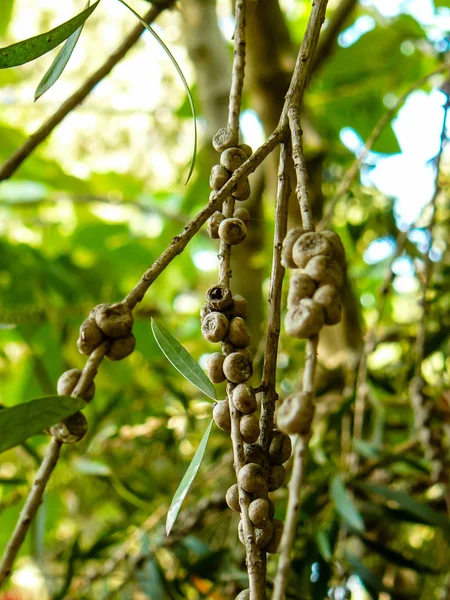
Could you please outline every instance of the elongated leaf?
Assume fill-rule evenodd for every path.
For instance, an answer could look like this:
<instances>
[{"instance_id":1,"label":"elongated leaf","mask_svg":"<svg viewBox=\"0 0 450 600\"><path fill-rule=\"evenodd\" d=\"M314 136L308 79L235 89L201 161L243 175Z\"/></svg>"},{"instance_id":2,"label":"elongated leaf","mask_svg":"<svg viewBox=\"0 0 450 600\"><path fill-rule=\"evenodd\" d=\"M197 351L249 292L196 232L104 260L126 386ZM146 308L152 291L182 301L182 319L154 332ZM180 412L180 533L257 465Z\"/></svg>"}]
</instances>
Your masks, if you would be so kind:
<instances>
[{"instance_id":1,"label":"elongated leaf","mask_svg":"<svg viewBox=\"0 0 450 600\"><path fill-rule=\"evenodd\" d=\"M66 396L58 396L54 395L40 398L8 408L0 410L0 453L19 444L28 438L39 433L55 424L86 406L86 404L82 399Z\"/></svg>"},{"instance_id":2,"label":"elongated leaf","mask_svg":"<svg viewBox=\"0 0 450 600\"><path fill-rule=\"evenodd\" d=\"M0 36L4 36L7 32L8 28L11 18L13 10L14 0L2 0L1 8L0 13Z\"/></svg>"},{"instance_id":3,"label":"elongated leaf","mask_svg":"<svg viewBox=\"0 0 450 600\"><path fill-rule=\"evenodd\" d=\"M402 510L433 526L441 528L450 535L450 521L446 516L435 511L426 504L416 501L407 493L397 490L390 489L385 487L371 484L355 483L355 487L364 491L380 495L389 500L397 502Z\"/></svg>"},{"instance_id":4,"label":"elongated leaf","mask_svg":"<svg viewBox=\"0 0 450 600\"><path fill-rule=\"evenodd\" d=\"M340 476L338 475L333 478L330 489L331 496L335 503L336 509L339 515L343 518L345 522L353 528L359 531L364 531L365 527L363 519L355 505L353 500L346 488Z\"/></svg>"},{"instance_id":5,"label":"elongated leaf","mask_svg":"<svg viewBox=\"0 0 450 600\"><path fill-rule=\"evenodd\" d=\"M133 14L161 45L169 57L175 68L182 82L188 97L193 119L194 129L194 133L193 150L190 168L185 184L187 184L191 176L194 169L197 150L197 121L195 107L191 91L184 75L176 60L167 46L150 25L148 25L140 15L135 11L123 0L117 0L130 10Z\"/></svg>"},{"instance_id":6,"label":"elongated leaf","mask_svg":"<svg viewBox=\"0 0 450 600\"><path fill-rule=\"evenodd\" d=\"M59 51L52 64L40 82L35 92L35 101L41 97L44 93L50 89L60 76L65 68L71 56L81 34L84 24L84 22L67 40L61 50ZM87 9L90 4L90 0L88 0L86 7Z\"/></svg>"},{"instance_id":7,"label":"elongated leaf","mask_svg":"<svg viewBox=\"0 0 450 600\"><path fill-rule=\"evenodd\" d=\"M96 0L95 4L84 10L76 16L55 28L47 32L0 49L0 69L14 67L32 61L55 48L75 32L87 19L99 4L100 0Z\"/></svg>"},{"instance_id":8,"label":"elongated leaf","mask_svg":"<svg viewBox=\"0 0 450 600\"><path fill-rule=\"evenodd\" d=\"M333 554L329 538L326 531L323 528L317 531L315 537L316 543L320 553L325 561L329 562L332 560Z\"/></svg>"},{"instance_id":9,"label":"elongated leaf","mask_svg":"<svg viewBox=\"0 0 450 600\"><path fill-rule=\"evenodd\" d=\"M212 429L213 422L212 419L202 438L198 448L182 480L175 493L170 506L169 509L166 522L166 533L168 536L175 522L183 502L196 475L199 469L204 456L208 440Z\"/></svg>"},{"instance_id":10,"label":"elongated leaf","mask_svg":"<svg viewBox=\"0 0 450 600\"><path fill-rule=\"evenodd\" d=\"M393 600L404 600L419 597L419 592L409 593L389 587L383 584L380 576L367 567L355 556L347 552L346 557L351 566L353 571L357 574L373 598L377 598L380 593L385 592L389 594Z\"/></svg>"},{"instance_id":11,"label":"elongated leaf","mask_svg":"<svg viewBox=\"0 0 450 600\"><path fill-rule=\"evenodd\" d=\"M213 399L217 399L216 393L214 387L206 375L201 368L183 346L162 326L152 319L151 326L156 342L170 363L191 383L207 396Z\"/></svg>"}]
</instances>

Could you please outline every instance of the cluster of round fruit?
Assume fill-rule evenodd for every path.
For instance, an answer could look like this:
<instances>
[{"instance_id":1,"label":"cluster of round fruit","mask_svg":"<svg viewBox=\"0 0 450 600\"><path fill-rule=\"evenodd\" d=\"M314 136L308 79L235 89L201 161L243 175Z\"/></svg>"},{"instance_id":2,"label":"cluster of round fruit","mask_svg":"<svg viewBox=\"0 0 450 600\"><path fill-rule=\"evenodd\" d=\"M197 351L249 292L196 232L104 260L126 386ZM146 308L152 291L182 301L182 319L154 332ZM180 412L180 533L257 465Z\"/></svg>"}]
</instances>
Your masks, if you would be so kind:
<instances>
[{"instance_id":1,"label":"cluster of round fruit","mask_svg":"<svg viewBox=\"0 0 450 600\"><path fill-rule=\"evenodd\" d=\"M215 212L208 221L208 230L209 236L213 239L220 239L224 242L230 245L235 245L244 241L247 232L246 225L249 219L249 214L246 208L239 207L234 209L232 216L226 217L219 211ZM236 147L228 147L224 148L222 144L214 144L215 149L221 152L220 160L220 164L213 166L210 177L210 186L212 190L211 194L212 196L225 185L230 178L233 172L245 162L252 155L252 149L247 144L242 144ZM246 177L240 179L232 192L232 197L234 200L243 201L248 199L250 195L250 186L248 178Z\"/></svg>"},{"instance_id":2,"label":"cluster of round fruit","mask_svg":"<svg viewBox=\"0 0 450 600\"><path fill-rule=\"evenodd\" d=\"M296 269L290 280L288 296L288 311L285 318L285 328L289 335L302 339L307 339L316 336L324 325L335 325L341 320L342 307L340 293L344 282L345 252L341 241L338 235L332 231L312 232L306 232L301 228L294 228L289 231L283 243L282 258L282 265L288 268Z\"/></svg>"},{"instance_id":3,"label":"cluster of round fruit","mask_svg":"<svg viewBox=\"0 0 450 600\"><path fill-rule=\"evenodd\" d=\"M108 346L106 356L109 360L116 361L127 357L134 351L136 340L132 332L134 319L131 311L125 303L117 303L115 304L100 304L92 310L89 317L82 323L77 344L79 351L83 354L89 356L101 343L108 341ZM87 431L87 420L82 412L77 412L50 428L50 433L62 443L73 443L82 439ZM72 369L63 373L57 383L57 391L59 395L71 396L82 374L81 369ZM95 385L93 381L88 388L80 397L88 403L93 399L95 392Z\"/></svg>"}]
</instances>

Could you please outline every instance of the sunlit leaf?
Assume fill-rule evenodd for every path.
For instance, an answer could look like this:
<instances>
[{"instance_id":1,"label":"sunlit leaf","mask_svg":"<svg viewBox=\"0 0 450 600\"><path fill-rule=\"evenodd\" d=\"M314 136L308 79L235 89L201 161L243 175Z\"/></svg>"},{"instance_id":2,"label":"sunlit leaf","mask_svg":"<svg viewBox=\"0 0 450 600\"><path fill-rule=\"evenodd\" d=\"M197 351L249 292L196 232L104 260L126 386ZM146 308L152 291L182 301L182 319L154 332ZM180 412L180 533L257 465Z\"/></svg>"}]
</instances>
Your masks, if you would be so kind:
<instances>
[{"instance_id":1,"label":"sunlit leaf","mask_svg":"<svg viewBox=\"0 0 450 600\"><path fill-rule=\"evenodd\" d=\"M0 36L4 36L8 29L12 14L14 2L14 0L2 0L0 14Z\"/></svg>"},{"instance_id":2,"label":"sunlit leaf","mask_svg":"<svg viewBox=\"0 0 450 600\"><path fill-rule=\"evenodd\" d=\"M77 471L83 474L104 477L108 477L111 475L111 471L110 467L106 464L102 462L89 459L83 457L79 457L73 463Z\"/></svg>"},{"instance_id":3,"label":"sunlit leaf","mask_svg":"<svg viewBox=\"0 0 450 600\"><path fill-rule=\"evenodd\" d=\"M161 350L172 365L191 383L206 395L214 400L217 398L215 388L201 368L187 351L163 326L158 324L152 319L151 325L154 336Z\"/></svg>"},{"instance_id":4,"label":"sunlit leaf","mask_svg":"<svg viewBox=\"0 0 450 600\"><path fill-rule=\"evenodd\" d=\"M55 48L75 32L86 20L92 13L98 5L101 0L97 0L94 5L84 10L76 16L55 28L47 32L0 49L0 69L14 67L32 61Z\"/></svg>"},{"instance_id":5,"label":"sunlit leaf","mask_svg":"<svg viewBox=\"0 0 450 600\"><path fill-rule=\"evenodd\" d=\"M19 444L28 438L39 433L55 424L86 406L86 404L82 399L66 396L47 396L11 407L0 410L0 453Z\"/></svg>"},{"instance_id":6,"label":"sunlit leaf","mask_svg":"<svg viewBox=\"0 0 450 600\"><path fill-rule=\"evenodd\" d=\"M355 505L353 500L346 488L340 476L336 475L333 479L330 488L331 496L335 504L336 510L346 523L353 528L359 531L364 531L365 527L363 519Z\"/></svg>"},{"instance_id":7,"label":"sunlit leaf","mask_svg":"<svg viewBox=\"0 0 450 600\"><path fill-rule=\"evenodd\" d=\"M43 95L47 91L48 91L61 75L69 60L81 34L84 24L84 22L67 40L64 45L55 58L52 64L43 77L38 86L35 92L35 101ZM86 7L87 9L90 4L90 0L88 0Z\"/></svg>"},{"instance_id":8,"label":"sunlit leaf","mask_svg":"<svg viewBox=\"0 0 450 600\"><path fill-rule=\"evenodd\" d=\"M213 421L211 421L206 430L202 438L198 448L182 480L175 493L170 506L169 509L166 522L166 533L168 536L175 522L183 502L196 475L199 469L204 456L209 437L212 429Z\"/></svg>"}]
</instances>

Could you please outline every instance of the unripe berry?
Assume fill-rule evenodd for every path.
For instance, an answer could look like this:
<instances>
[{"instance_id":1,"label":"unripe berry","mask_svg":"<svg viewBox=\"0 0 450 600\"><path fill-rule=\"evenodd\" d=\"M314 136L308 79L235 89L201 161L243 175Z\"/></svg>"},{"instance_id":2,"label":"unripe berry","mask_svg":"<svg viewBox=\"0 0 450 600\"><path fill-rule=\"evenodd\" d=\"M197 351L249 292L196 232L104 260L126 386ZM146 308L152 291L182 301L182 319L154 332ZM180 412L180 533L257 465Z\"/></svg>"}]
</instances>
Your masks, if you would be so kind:
<instances>
[{"instance_id":1,"label":"unripe berry","mask_svg":"<svg viewBox=\"0 0 450 600\"><path fill-rule=\"evenodd\" d=\"M236 200L243 201L247 200L250 196L251 192L250 185L249 181L247 177L240 179L236 185L235 189L233 190L232 195Z\"/></svg>"},{"instance_id":2,"label":"unripe berry","mask_svg":"<svg viewBox=\"0 0 450 600\"><path fill-rule=\"evenodd\" d=\"M203 320L201 326L202 335L207 340L214 343L222 341L225 337L227 333L229 324L228 320L225 315L220 312L212 312L207 314Z\"/></svg>"},{"instance_id":3,"label":"unripe berry","mask_svg":"<svg viewBox=\"0 0 450 600\"><path fill-rule=\"evenodd\" d=\"M235 209L233 213L233 217L242 220L246 225L250 218L250 215L247 209L243 207L239 207Z\"/></svg>"},{"instance_id":4,"label":"unripe berry","mask_svg":"<svg viewBox=\"0 0 450 600\"><path fill-rule=\"evenodd\" d=\"M207 225L208 234L211 239L219 239L219 232L218 234L220 224L224 219L223 215L220 211L216 211L208 220Z\"/></svg>"},{"instance_id":5,"label":"unripe berry","mask_svg":"<svg viewBox=\"0 0 450 600\"><path fill-rule=\"evenodd\" d=\"M276 419L278 428L288 434L298 434L302 435L308 433L310 429L314 414L314 406L312 400L312 394L303 392L297 392L284 399L277 412Z\"/></svg>"},{"instance_id":6,"label":"unripe berry","mask_svg":"<svg viewBox=\"0 0 450 600\"><path fill-rule=\"evenodd\" d=\"M212 383L218 384L226 380L223 370L223 363L225 358L221 352L212 353L208 358L207 366L208 376Z\"/></svg>"},{"instance_id":7,"label":"unripe berry","mask_svg":"<svg viewBox=\"0 0 450 600\"><path fill-rule=\"evenodd\" d=\"M226 309L232 305L233 299L231 291L225 286L220 284L216 284L216 285L207 290L206 297L206 303L209 308L213 311L222 311Z\"/></svg>"},{"instance_id":8,"label":"unripe berry","mask_svg":"<svg viewBox=\"0 0 450 600\"><path fill-rule=\"evenodd\" d=\"M246 464L253 463L257 464L262 466L264 462L264 454L262 449L260 445L256 443L248 444L244 443L244 456Z\"/></svg>"},{"instance_id":9,"label":"unripe berry","mask_svg":"<svg viewBox=\"0 0 450 600\"><path fill-rule=\"evenodd\" d=\"M257 498L250 503L248 510L248 514L250 519L255 526L260 527L265 525L269 519L270 508L267 500L262 498Z\"/></svg>"},{"instance_id":10,"label":"unripe berry","mask_svg":"<svg viewBox=\"0 0 450 600\"><path fill-rule=\"evenodd\" d=\"M273 532L271 540L265 548L265 551L273 554L278 552L280 542L282 537L283 531L283 522L279 520L275 519L272 521L273 525Z\"/></svg>"},{"instance_id":11,"label":"unripe berry","mask_svg":"<svg viewBox=\"0 0 450 600\"><path fill-rule=\"evenodd\" d=\"M290 309L285 317L285 328L287 333L292 336L301 339L308 339L317 335L324 324L324 315L323 308L312 299L306 298L300 301L297 307Z\"/></svg>"},{"instance_id":12,"label":"unripe berry","mask_svg":"<svg viewBox=\"0 0 450 600\"><path fill-rule=\"evenodd\" d=\"M233 383L241 383L246 381L252 376L252 363L242 352L233 352L227 356L224 361L223 368L226 378Z\"/></svg>"},{"instance_id":13,"label":"unripe berry","mask_svg":"<svg viewBox=\"0 0 450 600\"><path fill-rule=\"evenodd\" d=\"M131 333L133 325L133 316L131 311L127 304L123 303L116 303L114 304L103 304L99 305L92 310L90 316L94 318L97 325L105 335L113 339L116 339L125 337Z\"/></svg>"},{"instance_id":14,"label":"unripe berry","mask_svg":"<svg viewBox=\"0 0 450 600\"><path fill-rule=\"evenodd\" d=\"M136 344L136 339L132 333L125 337L119 339L115 339L111 341L106 357L111 361L118 361L123 359L129 356L134 351Z\"/></svg>"},{"instance_id":15,"label":"unripe berry","mask_svg":"<svg viewBox=\"0 0 450 600\"><path fill-rule=\"evenodd\" d=\"M80 327L80 333L77 342L77 346L80 352L85 355L88 356L98 347L103 340L103 334L93 318L89 318L84 320Z\"/></svg>"},{"instance_id":16,"label":"unripe berry","mask_svg":"<svg viewBox=\"0 0 450 600\"><path fill-rule=\"evenodd\" d=\"M79 380L82 373L81 369L72 369L63 373L58 380L57 385L57 391L58 395L62 395L71 396ZM81 397L81 398L87 402L90 402L93 398L95 394L95 384L96 383L92 382L87 390Z\"/></svg>"},{"instance_id":17,"label":"unripe berry","mask_svg":"<svg viewBox=\"0 0 450 600\"><path fill-rule=\"evenodd\" d=\"M233 172L246 161L247 157L246 153L241 149L236 147L232 147L227 149L223 151L220 157L220 164L226 169L231 172Z\"/></svg>"},{"instance_id":18,"label":"unripe berry","mask_svg":"<svg viewBox=\"0 0 450 600\"><path fill-rule=\"evenodd\" d=\"M278 430L274 430L271 442L269 448L269 454L270 462L276 465L280 465L284 463L290 458L292 450L292 445L290 437L285 433Z\"/></svg>"},{"instance_id":19,"label":"unripe berry","mask_svg":"<svg viewBox=\"0 0 450 600\"><path fill-rule=\"evenodd\" d=\"M226 496L226 502L230 509L236 512L241 512L241 509L239 501L239 489L237 484L233 484L227 491Z\"/></svg>"},{"instance_id":20,"label":"unripe berry","mask_svg":"<svg viewBox=\"0 0 450 600\"><path fill-rule=\"evenodd\" d=\"M344 275L342 267L333 259L322 256L316 256L309 261L305 268L305 272L315 281L320 285L330 284L335 285L338 289L342 288L344 281Z\"/></svg>"},{"instance_id":21,"label":"unripe berry","mask_svg":"<svg viewBox=\"0 0 450 600\"><path fill-rule=\"evenodd\" d=\"M218 231L219 236L221 240L228 244L232 245L236 245L240 243L245 239L247 231L245 224L242 220L235 218L226 218L220 223Z\"/></svg>"},{"instance_id":22,"label":"unripe berry","mask_svg":"<svg viewBox=\"0 0 450 600\"><path fill-rule=\"evenodd\" d=\"M268 478L268 491L271 492L276 490L280 488L283 484L285 480L286 476L286 472L285 468L281 465L271 465L269 469Z\"/></svg>"},{"instance_id":23,"label":"unripe berry","mask_svg":"<svg viewBox=\"0 0 450 600\"><path fill-rule=\"evenodd\" d=\"M282 251L281 264L286 268L297 268L297 266L293 259L292 253L293 245L297 240L304 232L303 227L297 227L288 231L285 238L283 242Z\"/></svg>"},{"instance_id":24,"label":"unripe berry","mask_svg":"<svg viewBox=\"0 0 450 600\"><path fill-rule=\"evenodd\" d=\"M312 298L317 287L313 280L306 273L296 270L291 277L289 283L289 289L287 303L288 309L290 310L297 307L300 301L305 298Z\"/></svg>"},{"instance_id":25,"label":"unripe berry","mask_svg":"<svg viewBox=\"0 0 450 600\"><path fill-rule=\"evenodd\" d=\"M50 430L51 435L60 442L69 444L79 442L85 435L88 428L88 424L86 418L82 412L76 412L59 423L51 427Z\"/></svg>"},{"instance_id":26,"label":"unripe berry","mask_svg":"<svg viewBox=\"0 0 450 600\"><path fill-rule=\"evenodd\" d=\"M245 442L250 444L256 442L260 434L260 430L258 418L254 415L243 415L240 421L240 430L242 437Z\"/></svg>"},{"instance_id":27,"label":"unripe berry","mask_svg":"<svg viewBox=\"0 0 450 600\"><path fill-rule=\"evenodd\" d=\"M225 184L229 179L231 175L228 170L221 165L214 165L212 168L210 177L209 182L210 187L214 190L220 190Z\"/></svg>"},{"instance_id":28,"label":"unripe berry","mask_svg":"<svg viewBox=\"0 0 450 600\"><path fill-rule=\"evenodd\" d=\"M213 138L212 143L215 150L220 153L227 149L235 146L237 142L236 134L226 128L222 128L217 131Z\"/></svg>"},{"instance_id":29,"label":"unripe berry","mask_svg":"<svg viewBox=\"0 0 450 600\"><path fill-rule=\"evenodd\" d=\"M254 463L249 463L240 468L238 475L238 482L239 486L249 493L260 494L266 489L266 483L263 470L261 466Z\"/></svg>"},{"instance_id":30,"label":"unripe berry","mask_svg":"<svg viewBox=\"0 0 450 600\"><path fill-rule=\"evenodd\" d=\"M305 268L307 264L313 257L321 256L331 258L333 251L333 246L321 233L315 232L308 232L301 235L295 242L292 248L292 257L295 264L301 268Z\"/></svg>"},{"instance_id":31,"label":"unripe berry","mask_svg":"<svg viewBox=\"0 0 450 600\"><path fill-rule=\"evenodd\" d=\"M244 414L250 414L255 412L257 408L257 404L256 397L255 393L253 389L250 385L242 383L235 387L232 393L232 400L234 405L237 410Z\"/></svg>"},{"instance_id":32,"label":"unripe berry","mask_svg":"<svg viewBox=\"0 0 450 600\"><path fill-rule=\"evenodd\" d=\"M241 317L234 317L230 322L227 335L227 340L231 343L237 348L243 348L247 347L250 343L250 336L248 332L246 327L245 322Z\"/></svg>"},{"instance_id":33,"label":"unripe berry","mask_svg":"<svg viewBox=\"0 0 450 600\"><path fill-rule=\"evenodd\" d=\"M216 403L213 409L213 417L214 421L219 428L224 431L229 432L231 431L231 419L230 414L229 405L227 400L223 400Z\"/></svg>"}]
</instances>

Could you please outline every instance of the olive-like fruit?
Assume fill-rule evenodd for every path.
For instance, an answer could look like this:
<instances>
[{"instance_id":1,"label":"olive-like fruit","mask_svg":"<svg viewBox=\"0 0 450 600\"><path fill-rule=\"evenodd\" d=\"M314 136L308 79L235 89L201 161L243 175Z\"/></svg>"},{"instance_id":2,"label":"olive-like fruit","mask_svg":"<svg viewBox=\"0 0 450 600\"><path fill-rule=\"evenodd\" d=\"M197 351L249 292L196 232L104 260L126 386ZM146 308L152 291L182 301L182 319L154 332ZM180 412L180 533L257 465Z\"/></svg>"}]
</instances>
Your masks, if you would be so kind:
<instances>
[{"instance_id":1,"label":"olive-like fruit","mask_svg":"<svg viewBox=\"0 0 450 600\"><path fill-rule=\"evenodd\" d=\"M270 541L265 548L265 551L272 554L277 553L279 548L283 532L283 522L277 519L272 520L273 526L273 532L272 537Z\"/></svg>"},{"instance_id":2,"label":"olive-like fruit","mask_svg":"<svg viewBox=\"0 0 450 600\"><path fill-rule=\"evenodd\" d=\"M201 329L203 337L207 340L214 343L222 341L225 337L227 333L229 325L227 317L220 312L214 311L206 315L202 322Z\"/></svg>"},{"instance_id":3,"label":"olive-like fruit","mask_svg":"<svg viewBox=\"0 0 450 600\"><path fill-rule=\"evenodd\" d=\"M219 228L220 224L224 219L224 215L220 211L216 211L208 220L207 225L208 234L211 239L219 239Z\"/></svg>"},{"instance_id":4,"label":"olive-like fruit","mask_svg":"<svg viewBox=\"0 0 450 600\"><path fill-rule=\"evenodd\" d=\"M246 381L252 376L252 364L249 358L241 352L233 352L227 356L224 361L223 368L226 378L233 383L241 383Z\"/></svg>"},{"instance_id":5,"label":"olive-like fruit","mask_svg":"<svg viewBox=\"0 0 450 600\"><path fill-rule=\"evenodd\" d=\"M301 299L314 297L313 295L317 287L314 281L304 272L296 270L291 277L289 283L289 289L287 301L288 311L298 306Z\"/></svg>"},{"instance_id":6,"label":"olive-like fruit","mask_svg":"<svg viewBox=\"0 0 450 600\"><path fill-rule=\"evenodd\" d=\"M257 443L248 444L244 443L244 456L246 464L253 463L257 464L262 466L265 460L263 451L260 445Z\"/></svg>"},{"instance_id":7,"label":"olive-like fruit","mask_svg":"<svg viewBox=\"0 0 450 600\"><path fill-rule=\"evenodd\" d=\"M62 395L71 396L81 376L82 372L80 369L72 369L63 373L59 378L57 384L57 391L58 395ZM92 382L87 390L87 391L80 397L87 402L90 402L93 398L95 394L95 384L96 383Z\"/></svg>"},{"instance_id":8,"label":"olive-like fruit","mask_svg":"<svg viewBox=\"0 0 450 600\"><path fill-rule=\"evenodd\" d=\"M212 168L210 177L209 181L210 187L214 190L220 190L225 184L229 179L231 175L230 172L221 165L214 165Z\"/></svg>"},{"instance_id":9,"label":"olive-like fruit","mask_svg":"<svg viewBox=\"0 0 450 600\"><path fill-rule=\"evenodd\" d=\"M297 268L297 266L293 259L292 253L293 245L297 240L304 232L303 227L297 227L289 230L286 235L283 242L282 249L281 264L286 268Z\"/></svg>"},{"instance_id":10,"label":"olive-like fruit","mask_svg":"<svg viewBox=\"0 0 450 600\"><path fill-rule=\"evenodd\" d=\"M261 466L255 463L249 463L240 468L238 475L238 485L247 492L257 494L261 494L266 488L266 484L264 472Z\"/></svg>"},{"instance_id":11,"label":"olive-like fruit","mask_svg":"<svg viewBox=\"0 0 450 600\"><path fill-rule=\"evenodd\" d=\"M105 357L112 361L118 361L123 359L129 356L134 351L136 344L136 338L132 333L127 336L122 338L117 339L113 339L110 344L108 351Z\"/></svg>"},{"instance_id":12,"label":"olive-like fruit","mask_svg":"<svg viewBox=\"0 0 450 600\"><path fill-rule=\"evenodd\" d=\"M233 190L232 195L236 200L243 201L247 200L250 196L251 192L250 185L248 178L246 177L240 179L236 185L235 189Z\"/></svg>"},{"instance_id":13,"label":"olive-like fruit","mask_svg":"<svg viewBox=\"0 0 450 600\"><path fill-rule=\"evenodd\" d=\"M270 509L269 504L267 500L262 498L257 498L250 503L248 510L248 514L250 519L255 526L260 527L264 526L268 522L269 518Z\"/></svg>"},{"instance_id":14,"label":"olive-like fruit","mask_svg":"<svg viewBox=\"0 0 450 600\"><path fill-rule=\"evenodd\" d=\"M74 414L64 419L64 420L50 428L50 432L53 437L63 443L69 444L78 442L85 436L88 429L88 424L86 418L82 412L75 412Z\"/></svg>"},{"instance_id":15,"label":"olive-like fruit","mask_svg":"<svg viewBox=\"0 0 450 600\"><path fill-rule=\"evenodd\" d=\"M335 286L339 289L342 288L344 281L344 273L342 268L338 263L338 262L330 258L323 256L314 256L308 263L305 268L305 272L315 281L320 285L331 284Z\"/></svg>"},{"instance_id":16,"label":"olive-like fruit","mask_svg":"<svg viewBox=\"0 0 450 600\"><path fill-rule=\"evenodd\" d=\"M342 312L342 306L339 293L336 287L331 284L325 284L327 285L320 286L314 294L313 300L322 306L324 310L325 324L330 325L335 325L340 321Z\"/></svg>"},{"instance_id":17,"label":"olive-like fruit","mask_svg":"<svg viewBox=\"0 0 450 600\"><path fill-rule=\"evenodd\" d=\"M255 543L258 548L264 548L268 544L271 539L273 535L273 525L271 521L267 521L263 527L259 528L254 528L254 535ZM243 524L242 519L238 525L238 531L239 539L244 546L245 544L245 540Z\"/></svg>"},{"instance_id":18,"label":"olive-like fruit","mask_svg":"<svg viewBox=\"0 0 450 600\"><path fill-rule=\"evenodd\" d=\"M239 501L239 489L237 484L233 484L226 492L226 502L230 509L236 512L241 512L241 509Z\"/></svg>"},{"instance_id":19,"label":"olive-like fruit","mask_svg":"<svg viewBox=\"0 0 450 600\"><path fill-rule=\"evenodd\" d=\"M223 364L225 357L221 352L217 352L211 354L208 358L207 362L207 366L208 376L212 383L218 384L226 380L223 370Z\"/></svg>"},{"instance_id":20,"label":"olive-like fruit","mask_svg":"<svg viewBox=\"0 0 450 600\"><path fill-rule=\"evenodd\" d=\"M280 465L286 462L290 458L292 450L292 445L290 437L285 433L278 430L274 430L271 442L269 448L269 458L271 463L275 465Z\"/></svg>"},{"instance_id":21,"label":"olive-like fruit","mask_svg":"<svg viewBox=\"0 0 450 600\"><path fill-rule=\"evenodd\" d=\"M283 400L277 411L276 420L278 428L288 434L298 434L302 435L308 433L310 429L314 414L314 406L311 393L303 392L296 392Z\"/></svg>"},{"instance_id":22,"label":"olive-like fruit","mask_svg":"<svg viewBox=\"0 0 450 600\"><path fill-rule=\"evenodd\" d=\"M301 300L297 306L288 311L285 317L285 328L287 333L292 336L301 339L308 339L317 335L324 324L324 313L323 308L312 299L306 298Z\"/></svg>"},{"instance_id":23,"label":"olive-like fruit","mask_svg":"<svg viewBox=\"0 0 450 600\"><path fill-rule=\"evenodd\" d=\"M226 169L231 172L233 172L237 169L247 160L247 156L244 151L237 147L232 147L223 151L220 157L220 164Z\"/></svg>"},{"instance_id":24,"label":"olive-like fruit","mask_svg":"<svg viewBox=\"0 0 450 600\"><path fill-rule=\"evenodd\" d=\"M246 208L242 207L239 207L234 210L233 215L234 218L237 218L241 220L246 224L250 220L250 216L249 212Z\"/></svg>"},{"instance_id":25,"label":"olive-like fruit","mask_svg":"<svg viewBox=\"0 0 450 600\"><path fill-rule=\"evenodd\" d=\"M220 224L218 231L219 236L222 241L228 244L232 245L236 245L240 243L245 239L247 232L245 224L242 220L232 217L224 219Z\"/></svg>"},{"instance_id":26,"label":"olive-like fruit","mask_svg":"<svg viewBox=\"0 0 450 600\"><path fill-rule=\"evenodd\" d=\"M251 444L257 441L260 433L260 430L258 418L254 415L243 415L240 421L240 431L244 442Z\"/></svg>"},{"instance_id":27,"label":"olive-like fruit","mask_svg":"<svg viewBox=\"0 0 450 600\"><path fill-rule=\"evenodd\" d=\"M103 334L93 318L89 318L84 320L80 327L79 337L77 343L78 350L84 355L89 356L100 344L103 340Z\"/></svg>"},{"instance_id":28,"label":"olive-like fruit","mask_svg":"<svg viewBox=\"0 0 450 600\"><path fill-rule=\"evenodd\" d=\"M321 233L315 232L308 232L301 235L294 243L292 249L292 258L297 267L304 268L313 257L321 256L331 258L333 251L333 246Z\"/></svg>"},{"instance_id":29,"label":"olive-like fruit","mask_svg":"<svg viewBox=\"0 0 450 600\"><path fill-rule=\"evenodd\" d=\"M243 348L247 347L250 343L250 336L245 324L245 321L240 317L234 317L230 322L227 335L227 340L237 348Z\"/></svg>"},{"instance_id":30,"label":"olive-like fruit","mask_svg":"<svg viewBox=\"0 0 450 600\"><path fill-rule=\"evenodd\" d=\"M216 403L213 409L213 417L214 421L219 428L224 431L229 432L231 431L231 421L229 405L227 400L221 400Z\"/></svg>"},{"instance_id":31,"label":"olive-like fruit","mask_svg":"<svg viewBox=\"0 0 450 600\"><path fill-rule=\"evenodd\" d=\"M344 268L346 258L345 257L345 250L339 235L332 231L325 230L320 233L324 237L332 244L333 248L333 253L332 257Z\"/></svg>"},{"instance_id":32,"label":"olive-like fruit","mask_svg":"<svg viewBox=\"0 0 450 600\"><path fill-rule=\"evenodd\" d=\"M240 149L246 154L247 158L251 158L250 157L253 153L253 152L252 148L248 145L244 143L243 144L239 144L239 149Z\"/></svg>"},{"instance_id":33,"label":"olive-like fruit","mask_svg":"<svg viewBox=\"0 0 450 600\"><path fill-rule=\"evenodd\" d=\"M213 138L212 143L215 150L220 153L229 148L236 146L237 141L237 137L235 133L230 130L226 128L222 128L217 131Z\"/></svg>"},{"instance_id":34,"label":"olive-like fruit","mask_svg":"<svg viewBox=\"0 0 450 600\"><path fill-rule=\"evenodd\" d=\"M121 303L109 304L103 304L99 305L92 310L90 316L95 319L97 325L105 335L113 339L116 339L125 337L131 333L134 321L132 312L126 303L122 302Z\"/></svg>"},{"instance_id":35,"label":"olive-like fruit","mask_svg":"<svg viewBox=\"0 0 450 600\"><path fill-rule=\"evenodd\" d=\"M220 284L216 284L216 285L208 289L206 296L206 303L209 308L213 311L222 311L226 309L232 305L233 299L230 289L225 286Z\"/></svg>"},{"instance_id":36,"label":"olive-like fruit","mask_svg":"<svg viewBox=\"0 0 450 600\"><path fill-rule=\"evenodd\" d=\"M235 294L233 297L233 303L231 307L231 317L240 317L245 320L248 315L248 303L246 299L241 295Z\"/></svg>"},{"instance_id":37,"label":"olive-like fruit","mask_svg":"<svg viewBox=\"0 0 450 600\"><path fill-rule=\"evenodd\" d=\"M257 408L257 402L255 393L252 387L247 384L242 383L237 385L232 392L232 400L234 405L236 409L245 415L251 414L255 412Z\"/></svg>"},{"instance_id":38,"label":"olive-like fruit","mask_svg":"<svg viewBox=\"0 0 450 600\"><path fill-rule=\"evenodd\" d=\"M275 491L280 488L283 484L285 480L286 476L286 472L285 468L281 465L271 465L269 469L268 478L268 488L269 492Z\"/></svg>"}]
</instances>

